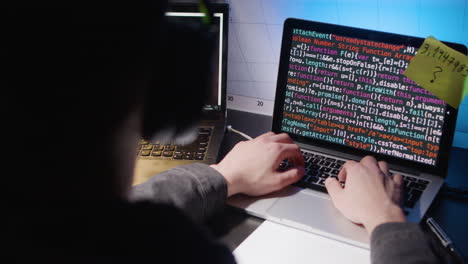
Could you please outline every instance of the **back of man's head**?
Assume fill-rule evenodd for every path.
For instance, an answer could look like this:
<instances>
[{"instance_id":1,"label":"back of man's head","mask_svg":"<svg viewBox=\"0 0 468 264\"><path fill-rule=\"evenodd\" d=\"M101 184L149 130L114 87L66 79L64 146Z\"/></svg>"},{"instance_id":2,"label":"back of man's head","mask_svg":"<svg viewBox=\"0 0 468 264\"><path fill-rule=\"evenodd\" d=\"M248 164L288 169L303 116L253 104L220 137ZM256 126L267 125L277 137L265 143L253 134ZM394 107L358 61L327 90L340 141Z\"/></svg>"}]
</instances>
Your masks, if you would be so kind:
<instances>
[{"instance_id":1,"label":"back of man's head","mask_svg":"<svg viewBox=\"0 0 468 264\"><path fill-rule=\"evenodd\" d=\"M148 66L156 60L153 50L157 50L157 34L166 1L139 1L120 4L115 1L106 1L98 5L93 2L80 1L73 8L50 8L41 0L41 8L9 8L1 15L2 31L1 58L4 69L2 80L2 99L4 153L7 157L3 174L7 187L6 194L11 199L29 200L45 197L55 189L59 194L72 196L80 193L72 186L82 186L87 180L89 184L103 185L112 181L112 166L105 164L110 162L108 153L115 139L114 135L131 112L137 110L142 100L142 95L152 79ZM94 169L94 164L104 164L94 175L81 175ZM94 177L102 174L91 183L87 177ZM51 197L58 194L52 192Z\"/></svg>"}]
</instances>

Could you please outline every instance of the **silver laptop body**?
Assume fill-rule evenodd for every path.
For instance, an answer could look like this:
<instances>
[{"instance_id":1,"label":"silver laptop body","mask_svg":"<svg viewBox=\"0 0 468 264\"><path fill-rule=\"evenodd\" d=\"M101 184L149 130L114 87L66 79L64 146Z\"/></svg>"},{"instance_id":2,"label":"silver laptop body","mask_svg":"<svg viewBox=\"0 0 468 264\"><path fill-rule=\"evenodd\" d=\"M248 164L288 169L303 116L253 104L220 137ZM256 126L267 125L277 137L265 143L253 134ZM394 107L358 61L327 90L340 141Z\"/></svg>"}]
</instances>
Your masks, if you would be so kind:
<instances>
[{"instance_id":1,"label":"silver laptop body","mask_svg":"<svg viewBox=\"0 0 468 264\"><path fill-rule=\"evenodd\" d=\"M284 25L283 37L272 130L277 133L287 132L300 147L305 154L309 153L343 161L350 160L358 160L367 155L373 155L379 160L388 161L391 172L397 172L413 181L427 183L419 198L411 208L404 208L408 221L419 222L423 217L442 186L448 165L448 156L453 137L457 111L451 107L440 102L435 96L426 94L420 87L403 77L402 72L424 39L393 34L288 18ZM407 93L413 98L405 100L402 96L392 98L401 101L405 111L417 111L416 105L422 106L415 98L418 94L423 93L426 99L425 109L432 105L444 111L438 115L443 118L441 123L435 125L430 118L425 118L418 128L426 128L428 132L423 139L402 140L414 145L422 141L422 146L437 146L438 152L433 148L427 154L432 157L410 155L409 151L389 152L385 153L377 144L364 145L336 144L329 140L326 134L317 135L315 131L311 132L312 122L307 125L289 117L298 114L312 118L315 113L317 120L333 120L334 123L347 125L354 121L356 127L366 128L368 124L360 121L360 111L356 109L357 103L349 103L352 97L358 103L359 96L371 96L366 100L367 106L392 100L387 98L383 99L383 94L390 94L394 87L404 87L419 93ZM293 185L275 193L262 197L248 197L244 195L238 195L229 199L228 204L241 209L252 215L364 248L369 248L369 236L363 227L350 222L333 206L330 196L325 192ZM374 136L376 132L389 131L390 125L386 126L376 122L379 113L367 115L373 118L367 131ZM328 124L325 131L337 132L332 140L344 142L350 138L357 142L356 135L350 136L349 130L338 131ZM375 92L358 93L359 89L371 82L381 84L374 86ZM331 114L333 112L344 114L344 110L354 113L354 118L343 119ZM466 54L466 46L447 42L446 44ZM400 118L388 118L389 123L401 122L409 116L403 112ZM378 76L389 79L393 78L401 81L383 83ZM380 59L381 64L375 63L375 69L369 66L375 58ZM341 96L341 100L327 100L334 97ZM353 61L361 66L349 67ZM405 138L393 130L400 140ZM435 116L433 109L422 114L431 113ZM415 118L413 124L422 120ZM384 143L392 140L379 140ZM405 158L399 158L403 152ZM328 84L328 89L321 88ZM378 67L386 67L384 71ZM391 108L390 103L384 105ZM385 137L392 133L385 133ZM305 107L309 103L309 108Z\"/></svg>"}]
</instances>

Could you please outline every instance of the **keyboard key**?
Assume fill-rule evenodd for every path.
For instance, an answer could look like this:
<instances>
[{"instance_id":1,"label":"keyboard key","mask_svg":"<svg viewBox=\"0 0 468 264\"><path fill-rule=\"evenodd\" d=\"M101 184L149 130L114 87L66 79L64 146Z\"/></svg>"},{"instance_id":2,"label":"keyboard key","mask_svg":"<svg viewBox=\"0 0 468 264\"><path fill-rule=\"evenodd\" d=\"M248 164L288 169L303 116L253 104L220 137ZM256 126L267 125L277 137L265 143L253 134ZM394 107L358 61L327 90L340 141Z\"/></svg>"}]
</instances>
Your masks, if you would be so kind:
<instances>
[{"instance_id":1,"label":"keyboard key","mask_svg":"<svg viewBox=\"0 0 468 264\"><path fill-rule=\"evenodd\" d=\"M150 154L153 156L161 156L162 155L162 151L158 150L154 151L153 149L153 152Z\"/></svg>"},{"instance_id":2,"label":"keyboard key","mask_svg":"<svg viewBox=\"0 0 468 264\"><path fill-rule=\"evenodd\" d=\"M203 153L207 150L205 149L207 148L202 147L198 148L197 152L199 152Z\"/></svg>"},{"instance_id":3,"label":"keyboard key","mask_svg":"<svg viewBox=\"0 0 468 264\"><path fill-rule=\"evenodd\" d=\"M312 176L317 176L320 172L316 170L310 170L310 168L307 174L307 175Z\"/></svg>"},{"instance_id":4,"label":"keyboard key","mask_svg":"<svg viewBox=\"0 0 468 264\"><path fill-rule=\"evenodd\" d=\"M314 158L313 157L310 161L310 163L318 164L320 161L320 159Z\"/></svg>"},{"instance_id":5,"label":"keyboard key","mask_svg":"<svg viewBox=\"0 0 468 264\"><path fill-rule=\"evenodd\" d=\"M415 201L419 200L420 196L421 198L422 192L422 191L418 189L411 189L411 196Z\"/></svg>"},{"instance_id":6,"label":"keyboard key","mask_svg":"<svg viewBox=\"0 0 468 264\"><path fill-rule=\"evenodd\" d=\"M180 153L175 153L173 157L174 159L179 160L183 158L182 154L179 152Z\"/></svg>"},{"instance_id":7,"label":"keyboard key","mask_svg":"<svg viewBox=\"0 0 468 264\"><path fill-rule=\"evenodd\" d=\"M142 149L145 150L152 150L153 149L153 145L142 145Z\"/></svg>"},{"instance_id":8,"label":"keyboard key","mask_svg":"<svg viewBox=\"0 0 468 264\"><path fill-rule=\"evenodd\" d=\"M204 158L204 154L197 154L195 157L196 160L203 160Z\"/></svg>"},{"instance_id":9,"label":"keyboard key","mask_svg":"<svg viewBox=\"0 0 468 264\"><path fill-rule=\"evenodd\" d=\"M345 162L346 161L340 160L335 161L339 164L343 165Z\"/></svg>"},{"instance_id":10,"label":"keyboard key","mask_svg":"<svg viewBox=\"0 0 468 264\"><path fill-rule=\"evenodd\" d=\"M211 128L201 127L200 129L199 127L199 132L210 132L213 130Z\"/></svg>"},{"instance_id":11,"label":"keyboard key","mask_svg":"<svg viewBox=\"0 0 468 264\"><path fill-rule=\"evenodd\" d=\"M206 143L209 141L209 137L205 136L200 136L198 139L199 142Z\"/></svg>"},{"instance_id":12,"label":"keyboard key","mask_svg":"<svg viewBox=\"0 0 468 264\"><path fill-rule=\"evenodd\" d=\"M172 157L173 155L173 151L164 151L163 154L164 157Z\"/></svg>"},{"instance_id":13,"label":"keyboard key","mask_svg":"<svg viewBox=\"0 0 468 264\"><path fill-rule=\"evenodd\" d=\"M417 182L421 184L428 185L429 183L429 181L421 179L418 179Z\"/></svg>"},{"instance_id":14,"label":"keyboard key","mask_svg":"<svg viewBox=\"0 0 468 264\"><path fill-rule=\"evenodd\" d=\"M324 173L330 173L332 169L331 169L327 167L323 167L318 170Z\"/></svg>"},{"instance_id":15,"label":"keyboard key","mask_svg":"<svg viewBox=\"0 0 468 264\"><path fill-rule=\"evenodd\" d=\"M321 167L319 165L313 164L308 164L310 165L306 168L308 168L312 170L319 170Z\"/></svg>"},{"instance_id":16,"label":"keyboard key","mask_svg":"<svg viewBox=\"0 0 468 264\"><path fill-rule=\"evenodd\" d=\"M421 197L419 197L415 195L411 195L405 200L416 203L419 199Z\"/></svg>"},{"instance_id":17,"label":"keyboard key","mask_svg":"<svg viewBox=\"0 0 468 264\"><path fill-rule=\"evenodd\" d=\"M192 160L194 156L193 153L188 154L184 155L183 159L184 158L186 160Z\"/></svg>"},{"instance_id":18,"label":"keyboard key","mask_svg":"<svg viewBox=\"0 0 468 264\"><path fill-rule=\"evenodd\" d=\"M325 157L320 155L317 155L314 157L321 160L326 158Z\"/></svg>"},{"instance_id":19,"label":"keyboard key","mask_svg":"<svg viewBox=\"0 0 468 264\"><path fill-rule=\"evenodd\" d=\"M211 131L199 131L199 135L209 136L211 133Z\"/></svg>"},{"instance_id":20,"label":"keyboard key","mask_svg":"<svg viewBox=\"0 0 468 264\"><path fill-rule=\"evenodd\" d=\"M320 178L319 177L311 176L310 176L307 181L309 183L317 184L315 183L319 182Z\"/></svg>"},{"instance_id":21,"label":"keyboard key","mask_svg":"<svg viewBox=\"0 0 468 264\"><path fill-rule=\"evenodd\" d=\"M199 148L197 147L199 146L193 145L185 145L187 146L182 146L176 147L176 150L179 151L194 151Z\"/></svg>"},{"instance_id":22,"label":"keyboard key","mask_svg":"<svg viewBox=\"0 0 468 264\"><path fill-rule=\"evenodd\" d=\"M207 143L205 142L200 142L199 145L201 147L207 147Z\"/></svg>"},{"instance_id":23,"label":"keyboard key","mask_svg":"<svg viewBox=\"0 0 468 264\"><path fill-rule=\"evenodd\" d=\"M149 150L143 150L140 152L140 156L149 156L151 151Z\"/></svg>"},{"instance_id":24,"label":"keyboard key","mask_svg":"<svg viewBox=\"0 0 468 264\"><path fill-rule=\"evenodd\" d=\"M414 182L411 182L408 187L410 188L414 188L418 189L423 190L426 188L426 185Z\"/></svg>"},{"instance_id":25,"label":"keyboard key","mask_svg":"<svg viewBox=\"0 0 468 264\"><path fill-rule=\"evenodd\" d=\"M340 170L333 169L331 172L332 175L338 175L339 171Z\"/></svg>"},{"instance_id":26,"label":"keyboard key","mask_svg":"<svg viewBox=\"0 0 468 264\"><path fill-rule=\"evenodd\" d=\"M300 178L298 182L307 182L307 180L311 177L307 175L305 175L301 178Z\"/></svg>"},{"instance_id":27,"label":"keyboard key","mask_svg":"<svg viewBox=\"0 0 468 264\"><path fill-rule=\"evenodd\" d=\"M331 175L327 173L319 173L318 175L317 173L317 177L325 179L329 177Z\"/></svg>"},{"instance_id":28,"label":"keyboard key","mask_svg":"<svg viewBox=\"0 0 468 264\"><path fill-rule=\"evenodd\" d=\"M342 164L336 163L331 166L329 167L331 168L338 169L338 170L342 168Z\"/></svg>"},{"instance_id":29,"label":"keyboard key","mask_svg":"<svg viewBox=\"0 0 468 264\"><path fill-rule=\"evenodd\" d=\"M157 144L156 146L155 144L153 150L163 150L164 147L161 145Z\"/></svg>"},{"instance_id":30,"label":"keyboard key","mask_svg":"<svg viewBox=\"0 0 468 264\"><path fill-rule=\"evenodd\" d=\"M320 179L317 183L318 185L325 186L325 182L324 184L325 180L326 179Z\"/></svg>"},{"instance_id":31,"label":"keyboard key","mask_svg":"<svg viewBox=\"0 0 468 264\"><path fill-rule=\"evenodd\" d=\"M169 151L174 151L175 150L175 146L173 145L165 145L164 150Z\"/></svg>"},{"instance_id":32,"label":"keyboard key","mask_svg":"<svg viewBox=\"0 0 468 264\"><path fill-rule=\"evenodd\" d=\"M324 159L327 161L334 162L336 162L336 159L328 157Z\"/></svg>"}]
</instances>

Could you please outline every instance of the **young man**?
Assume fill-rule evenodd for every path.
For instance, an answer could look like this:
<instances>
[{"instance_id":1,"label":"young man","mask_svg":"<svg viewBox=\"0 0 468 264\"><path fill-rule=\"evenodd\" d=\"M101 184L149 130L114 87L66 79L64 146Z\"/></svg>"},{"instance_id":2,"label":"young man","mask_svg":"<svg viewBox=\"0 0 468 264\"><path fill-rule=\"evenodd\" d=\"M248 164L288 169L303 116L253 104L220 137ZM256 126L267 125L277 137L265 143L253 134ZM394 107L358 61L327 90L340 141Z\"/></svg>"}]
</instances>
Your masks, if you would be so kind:
<instances>
[{"instance_id":1,"label":"young man","mask_svg":"<svg viewBox=\"0 0 468 264\"><path fill-rule=\"evenodd\" d=\"M165 5L164 1L143 1L136 3L119 3L115 1L88 4L79 1L80 9L56 9L57 5L41 2L42 9L7 9L1 17L4 30L1 52L4 73L2 89L3 137L5 151L2 200L5 204L3 214L6 223L2 225L3 254L15 256L15 263L37 262L58 263L139 263L143 261L181 263L235 263L228 249L214 241L200 223L222 208L226 198L237 193L260 195L280 189L298 180L303 174L303 160L298 148L287 135L268 133L253 140L239 143L220 163L209 166L197 164L176 168L155 177L131 190L136 145L143 132L147 91L163 91L153 80L156 65L162 65L161 57L153 56L162 46L158 37ZM398 205L402 177L389 175L387 165L367 156L360 162L347 162L340 173L339 178L346 181L346 188L342 188L335 179L329 179L326 184L337 208L353 222L364 225L371 236L372 259L374 263L431 263L437 260L418 225L407 223ZM170 110L163 107L151 116L163 128ZM284 172L277 171L278 164L285 158L292 160L296 166ZM163 96L151 99L164 103Z\"/></svg>"}]
</instances>

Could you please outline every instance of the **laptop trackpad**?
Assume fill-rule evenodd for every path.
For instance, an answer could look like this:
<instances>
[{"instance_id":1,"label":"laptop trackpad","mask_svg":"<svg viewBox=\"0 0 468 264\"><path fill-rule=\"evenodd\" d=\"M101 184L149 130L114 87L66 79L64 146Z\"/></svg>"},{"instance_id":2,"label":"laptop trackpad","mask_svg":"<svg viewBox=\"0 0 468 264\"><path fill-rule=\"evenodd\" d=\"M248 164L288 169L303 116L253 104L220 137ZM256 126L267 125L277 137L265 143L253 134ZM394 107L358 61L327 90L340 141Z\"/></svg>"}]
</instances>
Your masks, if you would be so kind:
<instances>
[{"instance_id":1,"label":"laptop trackpad","mask_svg":"<svg viewBox=\"0 0 468 264\"><path fill-rule=\"evenodd\" d=\"M284 224L289 225L307 231L322 235L345 242L360 246L360 247L369 248L369 236L364 228L353 223L348 220L336 209L327 195L309 190L303 190L299 192L293 192L278 200L272 207L268 209L267 213Z\"/></svg>"}]
</instances>

